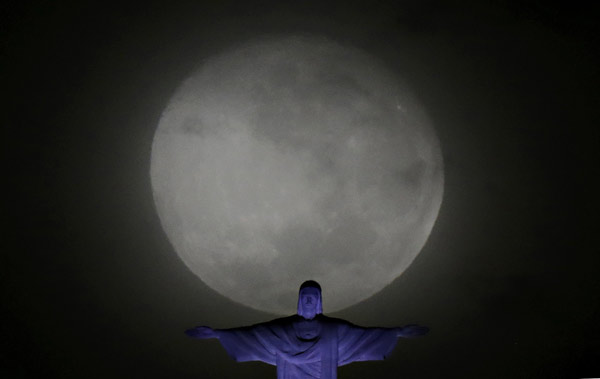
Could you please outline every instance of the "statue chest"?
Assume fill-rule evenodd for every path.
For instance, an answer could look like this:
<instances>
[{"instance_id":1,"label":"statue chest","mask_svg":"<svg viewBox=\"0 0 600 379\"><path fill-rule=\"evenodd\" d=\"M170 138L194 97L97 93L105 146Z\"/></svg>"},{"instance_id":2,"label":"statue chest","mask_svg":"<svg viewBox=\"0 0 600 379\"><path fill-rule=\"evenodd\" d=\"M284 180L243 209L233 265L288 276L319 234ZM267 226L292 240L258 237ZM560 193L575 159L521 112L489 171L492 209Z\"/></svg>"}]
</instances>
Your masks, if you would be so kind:
<instances>
[{"instance_id":1,"label":"statue chest","mask_svg":"<svg viewBox=\"0 0 600 379\"><path fill-rule=\"evenodd\" d=\"M316 320L302 320L294 323L294 327L295 333L298 338L302 340L313 340L319 337L321 333L321 323Z\"/></svg>"}]
</instances>

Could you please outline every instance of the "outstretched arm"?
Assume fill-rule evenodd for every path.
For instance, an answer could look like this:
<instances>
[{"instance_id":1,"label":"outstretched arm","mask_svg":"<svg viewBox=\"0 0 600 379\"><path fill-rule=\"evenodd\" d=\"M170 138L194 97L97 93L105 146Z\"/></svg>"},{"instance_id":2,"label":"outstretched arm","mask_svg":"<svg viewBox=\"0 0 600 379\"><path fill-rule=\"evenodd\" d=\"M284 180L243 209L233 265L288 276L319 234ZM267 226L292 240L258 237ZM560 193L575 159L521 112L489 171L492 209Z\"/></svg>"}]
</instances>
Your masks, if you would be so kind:
<instances>
[{"instance_id":1,"label":"outstretched arm","mask_svg":"<svg viewBox=\"0 0 600 379\"><path fill-rule=\"evenodd\" d=\"M189 337L197 339L209 339L216 338L232 358L238 362L253 361L261 361L272 365L276 365L276 346L278 346L279 340L278 333L269 327L269 323L265 323L244 327L225 329L215 329L205 326L199 326L186 330L185 333Z\"/></svg>"},{"instance_id":2,"label":"outstretched arm","mask_svg":"<svg viewBox=\"0 0 600 379\"><path fill-rule=\"evenodd\" d=\"M429 332L429 328L427 327L411 324L412 325L407 325L403 327L396 328L397 333L397 337L410 338L421 336L426 334Z\"/></svg>"},{"instance_id":3,"label":"outstretched arm","mask_svg":"<svg viewBox=\"0 0 600 379\"><path fill-rule=\"evenodd\" d=\"M219 338L219 337L215 330L207 326L197 326L197 327L186 330L185 333L188 336L192 338L200 339L204 339Z\"/></svg>"}]
</instances>

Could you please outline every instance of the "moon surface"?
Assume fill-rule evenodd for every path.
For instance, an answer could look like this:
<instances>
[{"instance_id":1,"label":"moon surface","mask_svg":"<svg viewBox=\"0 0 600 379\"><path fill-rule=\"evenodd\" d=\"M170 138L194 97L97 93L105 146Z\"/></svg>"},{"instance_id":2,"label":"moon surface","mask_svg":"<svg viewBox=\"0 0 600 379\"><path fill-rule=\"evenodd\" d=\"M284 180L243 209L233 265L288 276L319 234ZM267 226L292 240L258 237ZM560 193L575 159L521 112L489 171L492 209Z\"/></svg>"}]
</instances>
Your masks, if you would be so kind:
<instances>
[{"instance_id":1,"label":"moon surface","mask_svg":"<svg viewBox=\"0 0 600 379\"><path fill-rule=\"evenodd\" d=\"M156 207L163 227L175 250L192 272L213 289L232 300L256 309L279 314L295 313L298 287L304 280L315 279L323 286L324 312L333 312L352 305L375 294L399 276L411 263L425 244L437 217L443 194L443 165L439 143L426 113L393 72L363 51L322 38L288 36L256 40L206 59L194 73L180 85L162 114L153 142L150 173Z\"/></svg>"}]
</instances>

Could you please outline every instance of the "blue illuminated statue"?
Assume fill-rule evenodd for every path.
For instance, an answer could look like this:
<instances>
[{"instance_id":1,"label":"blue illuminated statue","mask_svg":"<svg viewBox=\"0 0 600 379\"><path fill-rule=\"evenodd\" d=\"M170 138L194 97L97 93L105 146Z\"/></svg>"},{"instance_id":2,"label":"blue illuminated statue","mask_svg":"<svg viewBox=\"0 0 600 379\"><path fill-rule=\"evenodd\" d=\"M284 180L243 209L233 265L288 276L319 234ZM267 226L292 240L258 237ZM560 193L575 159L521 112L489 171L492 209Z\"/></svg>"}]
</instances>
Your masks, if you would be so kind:
<instances>
[{"instance_id":1,"label":"blue illuminated statue","mask_svg":"<svg viewBox=\"0 0 600 379\"><path fill-rule=\"evenodd\" d=\"M231 357L238 362L253 361L260 361L277 366L277 379L307 379L311 378L330 379L337 379L337 367L356 361L382 360L389 355L395 346L398 337L410 338L426 334L429 328L413 325L395 328L364 327L356 326L345 320L328 317L322 314L321 286L315 281L306 281L300 287L298 303L298 314L250 326L230 329L213 329L204 325L185 331L188 336L200 339L217 338Z\"/></svg>"}]
</instances>

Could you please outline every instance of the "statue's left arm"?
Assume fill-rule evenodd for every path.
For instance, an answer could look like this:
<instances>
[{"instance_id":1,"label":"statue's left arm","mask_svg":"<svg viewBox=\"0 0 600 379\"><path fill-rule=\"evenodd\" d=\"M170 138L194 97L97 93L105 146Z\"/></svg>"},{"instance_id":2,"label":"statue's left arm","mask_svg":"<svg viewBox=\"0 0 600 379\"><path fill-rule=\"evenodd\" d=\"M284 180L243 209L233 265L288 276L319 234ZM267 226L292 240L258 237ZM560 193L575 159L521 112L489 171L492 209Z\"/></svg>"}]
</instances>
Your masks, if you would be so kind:
<instances>
[{"instance_id":1,"label":"statue's left arm","mask_svg":"<svg viewBox=\"0 0 600 379\"><path fill-rule=\"evenodd\" d=\"M342 324L338 327L338 367L352 362L361 361L382 360L389 356L395 347L398 337L414 337L419 333L424 334L429 329L422 327L418 327L411 325L398 328L362 327L350 323Z\"/></svg>"},{"instance_id":2,"label":"statue's left arm","mask_svg":"<svg viewBox=\"0 0 600 379\"><path fill-rule=\"evenodd\" d=\"M420 326L415 324L411 324L403 327L395 328L397 332L397 336L404 338L410 338L422 336L429 332L429 328L424 326Z\"/></svg>"}]
</instances>

